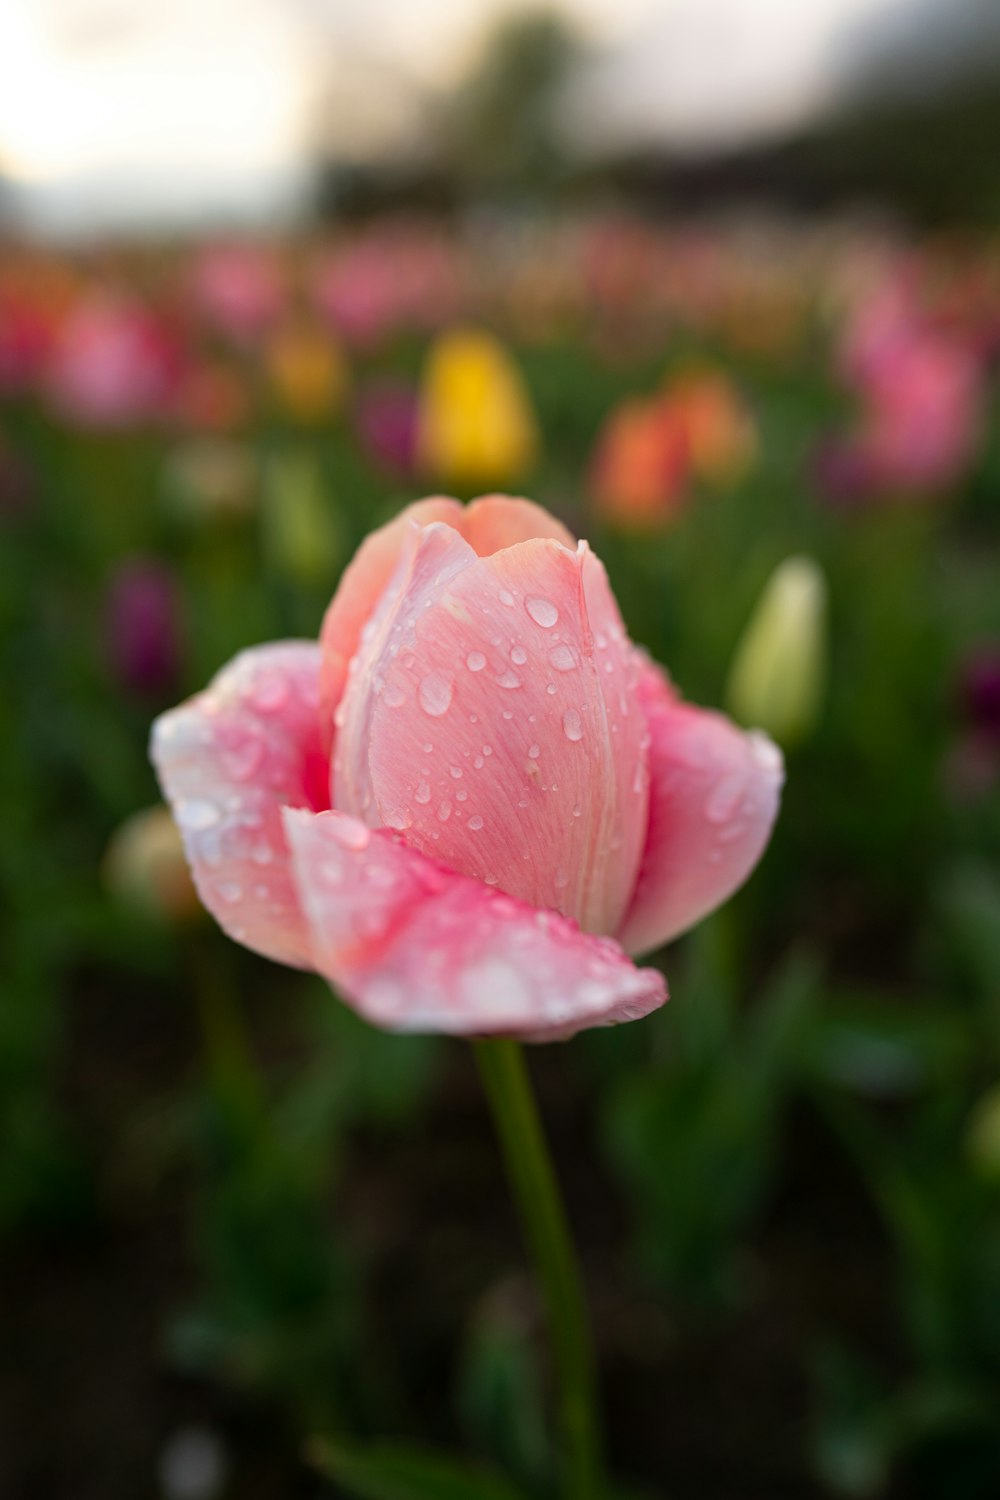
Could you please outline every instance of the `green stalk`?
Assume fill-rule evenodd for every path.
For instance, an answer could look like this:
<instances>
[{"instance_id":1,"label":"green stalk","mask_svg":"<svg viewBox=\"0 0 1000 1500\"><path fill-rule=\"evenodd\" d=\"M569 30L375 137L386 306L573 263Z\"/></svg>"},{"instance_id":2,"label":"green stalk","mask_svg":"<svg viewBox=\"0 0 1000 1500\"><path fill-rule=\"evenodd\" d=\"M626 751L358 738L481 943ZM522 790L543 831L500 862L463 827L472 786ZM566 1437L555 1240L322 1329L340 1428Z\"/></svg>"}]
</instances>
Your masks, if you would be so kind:
<instances>
[{"instance_id":1,"label":"green stalk","mask_svg":"<svg viewBox=\"0 0 1000 1500\"><path fill-rule=\"evenodd\" d=\"M509 1181L525 1237L535 1261L545 1303L557 1385L562 1445L562 1492L566 1500L597 1500L604 1494L600 1426L597 1413L596 1371L581 1276L560 1191L520 1044L506 1040L489 1040L474 1044L477 1061L493 1117Z\"/></svg>"}]
</instances>

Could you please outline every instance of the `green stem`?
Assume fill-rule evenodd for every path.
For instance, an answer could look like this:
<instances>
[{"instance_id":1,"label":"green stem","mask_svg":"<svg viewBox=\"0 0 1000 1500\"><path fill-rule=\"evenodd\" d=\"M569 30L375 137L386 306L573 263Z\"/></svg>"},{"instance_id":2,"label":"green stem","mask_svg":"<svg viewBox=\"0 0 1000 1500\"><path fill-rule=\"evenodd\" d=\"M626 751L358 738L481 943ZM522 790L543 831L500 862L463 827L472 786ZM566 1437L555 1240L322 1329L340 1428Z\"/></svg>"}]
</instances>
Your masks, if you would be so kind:
<instances>
[{"instance_id":1,"label":"green stem","mask_svg":"<svg viewBox=\"0 0 1000 1500\"><path fill-rule=\"evenodd\" d=\"M505 1039L474 1043L476 1057L498 1135L508 1177L526 1239L536 1263L545 1302L557 1381L563 1450L562 1458L563 1494L567 1500L597 1500L603 1493L600 1425L597 1413L596 1372L581 1276L561 1196L520 1044Z\"/></svg>"}]
</instances>

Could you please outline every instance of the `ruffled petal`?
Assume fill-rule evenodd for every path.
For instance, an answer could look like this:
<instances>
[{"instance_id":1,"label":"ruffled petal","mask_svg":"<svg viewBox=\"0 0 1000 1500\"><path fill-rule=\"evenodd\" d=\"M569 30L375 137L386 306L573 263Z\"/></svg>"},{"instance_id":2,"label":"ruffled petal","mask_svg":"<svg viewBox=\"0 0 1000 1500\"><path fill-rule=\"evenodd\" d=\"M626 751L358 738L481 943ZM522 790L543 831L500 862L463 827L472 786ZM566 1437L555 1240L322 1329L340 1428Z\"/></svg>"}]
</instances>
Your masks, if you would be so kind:
<instances>
[{"instance_id":1,"label":"ruffled petal","mask_svg":"<svg viewBox=\"0 0 1000 1500\"><path fill-rule=\"evenodd\" d=\"M230 937L269 958L301 967L311 967L309 931L303 919L291 871L281 812L283 806L320 810L327 806L328 764L321 742L318 715L319 646L310 642L282 642L246 650L220 672L206 690L156 720L152 731L151 755L165 796L178 823L201 900Z\"/></svg>"},{"instance_id":2,"label":"ruffled petal","mask_svg":"<svg viewBox=\"0 0 1000 1500\"><path fill-rule=\"evenodd\" d=\"M420 532L410 563L398 572L354 665L344 699L335 768L335 805L370 824L402 831L408 843L463 874L494 885L534 907L558 909L589 931L614 932L632 895L646 827L645 720L635 696L635 662L602 568L584 546L573 552L555 540L533 539L480 558L449 527L429 527Z\"/></svg>"},{"instance_id":3,"label":"ruffled petal","mask_svg":"<svg viewBox=\"0 0 1000 1500\"><path fill-rule=\"evenodd\" d=\"M637 1018L660 1006L667 997L664 979L656 970L637 970L613 941L582 934L576 924L552 912L539 911L424 857L386 829L373 831L356 819L335 811L316 815L286 809L284 817L302 908L310 925L315 966L373 1024L392 1030L514 1036L524 1040L559 1040L583 1028Z\"/></svg>"},{"instance_id":4,"label":"ruffled petal","mask_svg":"<svg viewBox=\"0 0 1000 1500\"><path fill-rule=\"evenodd\" d=\"M688 929L723 902L744 882L764 852L776 815L783 781L783 761L779 749L760 731L743 732L724 716L681 702L659 669L640 657L639 697L646 714L650 737L648 756L650 779L649 821L644 851L632 903L617 936L629 953L648 952Z\"/></svg>"}]
</instances>

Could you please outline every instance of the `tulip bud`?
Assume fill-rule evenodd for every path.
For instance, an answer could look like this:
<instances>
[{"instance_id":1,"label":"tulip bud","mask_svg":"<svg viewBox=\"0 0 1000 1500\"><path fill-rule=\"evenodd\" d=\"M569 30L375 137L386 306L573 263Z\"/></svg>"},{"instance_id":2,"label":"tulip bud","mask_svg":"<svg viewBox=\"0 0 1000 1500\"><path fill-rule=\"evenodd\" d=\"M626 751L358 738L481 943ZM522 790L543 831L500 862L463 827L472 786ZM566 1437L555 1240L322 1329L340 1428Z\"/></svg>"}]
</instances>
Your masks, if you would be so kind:
<instances>
[{"instance_id":1,"label":"tulip bud","mask_svg":"<svg viewBox=\"0 0 1000 1500\"><path fill-rule=\"evenodd\" d=\"M305 586L324 584L331 585L335 577L341 550L341 540L335 512L329 496L325 491L318 463L307 453L287 452L273 457L266 470L263 501L263 542L265 553L276 571Z\"/></svg>"},{"instance_id":2,"label":"tulip bud","mask_svg":"<svg viewBox=\"0 0 1000 1500\"><path fill-rule=\"evenodd\" d=\"M111 838L103 862L103 876L107 888L116 899L133 910L167 921L185 921L200 913L201 907L188 867L180 835L167 807L158 805L137 812L120 825Z\"/></svg>"},{"instance_id":3,"label":"tulip bud","mask_svg":"<svg viewBox=\"0 0 1000 1500\"><path fill-rule=\"evenodd\" d=\"M783 561L770 577L738 644L729 675L726 697L730 710L740 722L762 728L786 748L804 739L814 726L820 709L826 666L826 581L817 563L805 556L793 556Z\"/></svg>"},{"instance_id":4,"label":"tulip bud","mask_svg":"<svg viewBox=\"0 0 1000 1500\"><path fill-rule=\"evenodd\" d=\"M536 422L523 379L502 345L488 332L470 328L454 330L441 336L432 347L422 378L418 420L418 451L422 469L430 475L462 485L497 484L518 477L534 463L539 445Z\"/></svg>"},{"instance_id":5,"label":"tulip bud","mask_svg":"<svg viewBox=\"0 0 1000 1500\"><path fill-rule=\"evenodd\" d=\"M968 1157L982 1175L994 1179L1000 1179L1000 1083L989 1089L978 1101L973 1110L966 1134L966 1146Z\"/></svg>"}]
</instances>

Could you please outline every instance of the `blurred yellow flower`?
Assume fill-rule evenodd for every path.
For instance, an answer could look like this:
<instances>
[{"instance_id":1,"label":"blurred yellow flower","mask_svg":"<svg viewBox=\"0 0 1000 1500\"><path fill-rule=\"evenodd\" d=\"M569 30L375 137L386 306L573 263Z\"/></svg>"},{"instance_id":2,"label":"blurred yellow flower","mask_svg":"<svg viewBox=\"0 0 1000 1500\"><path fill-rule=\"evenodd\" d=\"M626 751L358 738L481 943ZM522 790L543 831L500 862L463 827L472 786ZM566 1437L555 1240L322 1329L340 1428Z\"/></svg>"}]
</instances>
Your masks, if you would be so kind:
<instances>
[{"instance_id":1,"label":"blurred yellow flower","mask_svg":"<svg viewBox=\"0 0 1000 1500\"><path fill-rule=\"evenodd\" d=\"M272 336L266 349L266 368L275 399L284 412L297 422L310 423L324 420L337 411L342 404L348 385L348 370L343 354L330 333L306 321L287 323Z\"/></svg>"},{"instance_id":2,"label":"blurred yellow flower","mask_svg":"<svg viewBox=\"0 0 1000 1500\"><path fill-rule=\"evenodd\" d=\"M426 474L462 485L502 483L522 475L535 461L538 450L538 434L535 416L521 375L503 346L491 333L471 328L458 328L440 336L430 350L423 373L419 397L417 446L420 466Z\"/></svg>"},{"instance_id":3,"label":"blurred yellow flower","mask_svg":"<svg viewBox=\"0 0 1000 1500\"><path fill-rule=\"evenodd\" d=\"M817 563L807 556L792 556L781 563L768 580L737 647L728 680L726 700L732 714L745 725L762 728L785 748L802 741L813 728L820 712L826 673L826 580Z\"/></svg>"},{"instance_id":4,"label":"blurred yellow flower","mask_svg":"<svg viewBox=\"0 0 1000 1500\"><path fill-rule=\"evenodd\" d=\"M972 1112L966 1135L966 1145L968 1156L976 1168L985 1176L995 1179L1000 1178L1000 1084L991 1087L977 1102Z\"/></svg>"}]
</instances>

